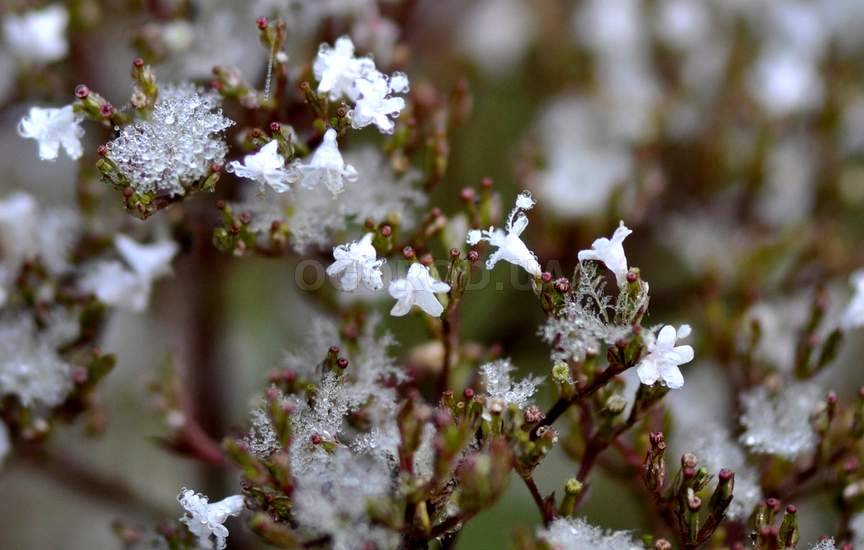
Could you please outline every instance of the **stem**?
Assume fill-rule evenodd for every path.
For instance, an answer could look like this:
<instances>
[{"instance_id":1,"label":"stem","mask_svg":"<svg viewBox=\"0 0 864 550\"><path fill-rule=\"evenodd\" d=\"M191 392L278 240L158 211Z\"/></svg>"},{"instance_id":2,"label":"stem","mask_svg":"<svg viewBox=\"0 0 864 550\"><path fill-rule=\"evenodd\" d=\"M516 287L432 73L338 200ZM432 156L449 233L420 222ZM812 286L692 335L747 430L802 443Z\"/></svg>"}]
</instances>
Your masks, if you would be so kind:
<instances>
[{"instance_id":1,"label":"stem","mask_svg":"<svg viewBox=\"0 0 864 550\"><path fill-rule=\"evenodd\" d=\"M552 519L547 511L546 504L531 474L528 474L524 476L520 476L531 494L540 513L545 526L547 526Z\"/></svg>"}]
</instances>

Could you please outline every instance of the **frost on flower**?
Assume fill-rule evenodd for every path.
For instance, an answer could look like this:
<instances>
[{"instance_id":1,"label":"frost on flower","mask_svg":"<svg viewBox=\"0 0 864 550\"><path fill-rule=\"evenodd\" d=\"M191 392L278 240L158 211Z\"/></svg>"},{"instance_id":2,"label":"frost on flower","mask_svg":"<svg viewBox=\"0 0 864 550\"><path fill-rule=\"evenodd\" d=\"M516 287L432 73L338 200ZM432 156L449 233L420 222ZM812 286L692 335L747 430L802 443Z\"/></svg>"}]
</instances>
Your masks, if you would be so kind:
<instances>
[{"instance_id":1,"label":"frost on flower","mask_svg":"<svg viewBox=\"0 0 864 550\"><path fill-rule=\"evenodd\" d=\"M290 189L288 171L285 166L285 159L278 152L278 143L275 139L263 146L259 152L245 156L243 162L233 161L226 166L226 170L240 177L254 180L262 186L266 185L278 193L282 193Z\"/></svg>"},{"instance_id":2,"label":"frost on flower","mask_svg":"<svg viewBox=\"0 0 864 550\"><path fill-rule=\"evenodd\" d=\"M74 339L76 334L69 335L73 330L67 326L50 327L40 332L29 317L20 316L10 317L0 318L0 396L16 396L24 407L53 407L62 403L72 388L71 367L56 351L57 347ZM58 319L58 323L64 323L65 319Z\"/></svg>"},{"instance_id":3,"label":"frost on flower","mask_svg":"<svg viewBox=\"0 0 864 550\"><path fill-rule=\"evenodd\" d=\"M602 262L608 269L614 273L619 288L624 286L627 282L626 278L628 270L627 259L623 247L623 242L633 231L628 229L621 220L618 227L615 231L611 239L603 238L596 239L592 244L591 249L583 250L578 253L578 258L580 262L588 260L594 260Z\"/></svg>"},{"instance_id":4,"label":"frost on flower","mask_svg":"<svg viewBox=\"0 0 864 550\"><path fill-rule=\"evenodd\" d=\"M602 528L592 525L580 518L562 518L555 519L548 527L537 530L537 534L539 538L545 541L556 550L585 550L589 549L604 550L641 550L645 547L634 540L629 532L619 531L608 531Z\"/></svg>"},{"instance_id":5,"label":"frost on flower","mask_svg":"<svg viewBox=\"0 0 864 550\"><path fill-rule=\"evenodd\" d=\"M164 241L151 244L141 244L124 235L118 235L115 239L115 247L125 264L118 261L100 261L90 267L81 282L82 289L94 293L99 300L108 305L136 312L144 311L148 304L153 284L158 278L171 273L170 264L179 249L174 241Z\"/></svg>"},{"instance_id":6,"label":"frost on flower","mask_svg":"<svg viewBox=\"0 0 864 550\"><path fill-rule=\"evenodd\" d=\"M850 278L850 284L853 288L853 295L848 305L842 315L841 324L843 328L848 330L864 326L864 270L859 270L852 274Z\"/></svg>"},{"instance_id":7,"label":"frost on flower","mask_svg":"<svg viewBox=\"0 0 864 550\"><path fill-rule=\"evenodd\" d=\"M778 390L773 392L762 385L750 390L741 396L742 415L740 421L745 431L739 440L753 452L761 454L772 454L788 459L793 459L803 453L811 451L817 443L817 437L809 419L818 410L823 396L820 388L813 384L796 382L787 384Z\"/></svg>"},{"instance_id":8,"label":"frost on flower","mask_svg":"<svg viewBox=\"0 0 864 550\"><path fill-rule=\"evenodd\" d=\"M575 294L568 295L561 309L541 327L539 333L544 342L551 347L551 359L555 362L583 361L588 354L597 355L600 351L601 344L611 345L627 336L632 330L631 323L626 310L637 311L648 304L647 283L632 303L624 298L626 292L621 292L617 303L613 305L612 298L605 293L605 282L603 277L597 275L596 263L580 264L578 273L579 279Z\"/></svg>"},{"instance_id":9,"label":"frost on flower","mask_svg":"<svg viewBox=\"0 0 864 550\"><path fill-rule=\"evenodd\" d=\"M335 550L352 550L358 548L395 548L399 542L399 534L369 521L369 503L386 498L391 491L391 472L387 466L368 457L355 455L346 449L339 449L333 454L327 456L314 465L314 470L299 478L292 500L301 529L311 536L331 536L330 546Z\"/></svg>"},{"instance_id":10,"label":"frost on flower","mask_svg":"<svg viewBox=\"0 0 864 550\"><path fill-rule=\"evenodd\" d=\"M366 78L358 79L355 83L357 94L355 106L349 113L352 127L358 129L374 124L381 133L389 134L393 133L395 126L395 120L406 106L405 99L393 95L408 92L408 79L403 73L395 73L389 77L377 72Z\"/></svg>"},{"instance_id":11,"label":"frost on flower","mask_svg":"<svg viewBox=\"0 0 864 550\"><path fill-rule=\"evenodd\" d=\"M3 31L6 45L13 54L22 59L43 63L58 61L67 55L68 43L65 34L69 19L69 15L66 7L58 3L39 10L30 11L17 16L12 12L5 16L3 22Z\"/></svg>"},{"instance_id":12,"label":"frost on flower","mask_svg":"<svg viewBox=\"0 0 864 550\"><path fill-rule=\"evenodd\" d=\"M351 292L357 289L361 284L370 290L375 291L380 290L383 286L381 266L385 263L383 259L377 259L377 253L372 243L374 233L368 233L358 242L354 242L337 246L333 251L334 262L327 269L327 273L333 280L337 287L346 292Z\"/></svg>"},{"instance_id":13,"label":"frost on flower","mask_svg":"<svg viewBox=\"0 0 864 550\"><path fill-rule=\"evenodd\" d=\"M150 119L138 121L123 128L117 138L107 144L108 157L137 192L176 195L183 195L188 187L209 175L212 164L223 164L228 148L223 138L224 131L235 123L222 115L219 95L198 90L192 83L160 87L160 97L155 105Z\"/></svg>"},{"instance_id":14,"label":"frost on flower","mask_svg":"<svg viewBox=\"0 0 864 550\"><path fill-rule=\"evenodd\" d=\"M637 366L637 372L641 382L646 385L652 385L658 382L671 389L680 389L685 382L678 366L691 362L694 356L693 348L689 345L675 346L677 340L686 338L691 332L689 325L682 325L676 330L672 325L667 325L662 328L654 341L649 341L647 348L648 354L641 359Z\"/></svg>"},{"instance_id":15,"label":"frost on flower","mask_svg":"<svg viewBox=\"0 0 864 550\"><path fill-rule=\"evenodd\" d=\"M481 369L487 396L492 399L500 400L509 405L515 405L523 410L530 402L531 398L536 392L539 385L544 381L542 377L530 376L514 383L511 377L511 373L516 370L509 359L500 359L484 365Z\"/></svg>"},{"instance_id":16,"label":"frost on flower","mask_svg":"<svg viewBox=\"0 0 864 550\"><path fill-rule=\"evenodd\" d=\"M705 466L711 472L715 473L724 468L733 471L735 475L734 484L734 497L727 511L727 516L734 520L746 520L762 499L762 494L759 472L747 462L747 456L734 440L728 430L716 425L711 424L702 426L689 432L695 434L692 440L688 440L686 450L697 456L701 465Z\"/></svg>"},{"instance_id":17,"label":"frost on flower","mask_svg":"<svg viewBox=\"0 0 864 550\"><path fill-rule=\"evenodd\" d=\"M334 46L327 44L321 44L313 66L313 72L318 83L318 93L327 94L330 100L336 101L341 97L345 97L353 101L357 99L359 91L354 85L358 79L376 71L374 61L368 57L354 57L355 48L351 38L344 36L336 40Z\"/></svg>"},{"instance_id":18,"label":"frost on flower","mask_svg":"<svg viewBox=\"0 0 864 550\"><path fill-rule=\"evenodd\" d=\"M535 277L539 277L541 273L541 268L535 255L530 251L522 240L521 236L529 222L525 212L534 207L534 201L529 193L523 192L517 197L515 207L509 215L504 230L491 227L487 230L474 230L469 232L467 239L468 244L473 246L482 241L487 241L498 249L491 254L486 263L486 267L491 270L500 261L505 261L521 267Z\"/></svg>"},{"instance_id":19,"label":"frost on flower","mask_svg":"<svg viewBox=\"0 0 864 550\"><path fill-rule=\"evenodd\" d=\"M810 550L837 550L834 539L830 538L824 538L814 545L810 545Z\"/></svg>"},{"instance_id":20,"label":"frost on flower","mask_svg":"<svg viewBox=\"0 0 864 550\"><path fill-rule=\"evenodd\" d=\"M390 295L397 300L391 311L392 316L404 316L415 305L432 317L439 317L443 312L443 306L434 294L438 293L450 292L450 285L433 279L428 268L418 263L413 263L410 268L406 278L397 280L390 283L389 290Z\"/></svg>"},{"instance_id":21,"label":"frost on flower","mask_svg":"<svg viewBox=\"0 0 864 550\"><path fill-rule=\"evenodd\" d=\"M291 166L288 179L293 183L299 182L303 186L307 188L315 188L323 185L335 196L341 193L344 189L346 182L352 183L357 181L359 172L351 165L345 163L338 147L336 130L331 128L325 132L322 142L313 154L308 163L297 160Z\"/></svg>"},{"instance_id":22,"label":"frost on flower","mask_svg":"<svg viewBox=\"0 0 864 550\"><path fill-rule=\"evenodd\" d=\"M215 546L216 550L224 550L227 546L228 529L223 525L229 516L237 516L244 510L244 498L240 495L234 495L214 503L210 503L208 496L183 488L177 498L187 513L179 520L186 525L190 532L198 538L199 548L204 549L211 549Z\"/></svg>"},{"instance_id":23,"label":"frost on flower","mask_svg":"<svg viewBox=\"0 0 864 550\"><path fill-rule=\"evenodd\" d=\"M23 261L38 259L49 272L55 275L64 274L70 270L70 259L82 229L82 221L75 210L63 208L47 208L40 206L34 197L24 192L15 192L0 201L0 258L7 267L15 271Z\"/></svg>"},{"instance_id":24,"label":"frost on flower","mask_svg":"<svg viewBox=\"0 0 864 550\"><path fill-rule=\"evenodd\" d=\"M80 125L82 117L74 112L71 104L61 108L49 108L31 107L27 116L22 118L18 126L18 132L21 137L37 140L39 148L39 156L41 160L54 160L58 158L61 145L69 159L78 160L82 155L81 139L84 134L84 130Z\"/></svg>"}]
</instances>

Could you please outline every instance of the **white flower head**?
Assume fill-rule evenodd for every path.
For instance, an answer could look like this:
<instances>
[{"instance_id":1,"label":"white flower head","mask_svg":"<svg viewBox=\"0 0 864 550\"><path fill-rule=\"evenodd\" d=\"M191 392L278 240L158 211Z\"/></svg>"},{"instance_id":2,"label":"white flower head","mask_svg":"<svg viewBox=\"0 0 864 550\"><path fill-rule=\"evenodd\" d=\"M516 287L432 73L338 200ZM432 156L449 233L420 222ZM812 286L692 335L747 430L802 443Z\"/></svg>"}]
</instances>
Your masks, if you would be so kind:
<instances>
[{"instance_id":1,"label":"white flower head","mask_svg":"<svg viewBox=\"0 0 864 550\"><path fill-rule=\"evenodd\" d=\"M349 113L351 124L354 129L360 129L373 124L378 127L381 133L389 134L393 132L395 127L395 120L406 106L405 98L391 96L395 93L403 93L408 90L408 79L403 73L396 73L389 78L376 70L365 77L355 81L356 97L355 107Z\"/></svg>"},{"instance_id":2,"label":"white flower head","mask_svg":"<svg viewBox=\"0 0 864 550\"><path fill-rule=\"evenodd\" d=\"M209 503L209 499L205 495L183 488L178 496L178 501L187 512L180 520L198 539L200 549L212 549L214 540L216 549L223 550L227 547L226 540L229 534L228 529L223 525L229 516L237 516L244 510L244 498L240 495L234 495L214 503Z\"/></svg>"},{"instance_id":3,"label":"white flower head","mask_svg":"<svg viewBox=\"0 0 864 550\"><path fill-rule=\"evenodd\" d=\"M846 330L857 328L864 326L864 270L859 270L852 274L850 278L850 283L853 288L853 295L849 303L843 313L841 321L841 326Z\"/></svg>"},{"instance_id":4,"label":"white flower head","mask_svg":"<svg viewBox=\"0 0 864 550\"><path fill-rule=\"evenodd\" d=\"M355 101L359 92L354 85L357 80L367 74L376 72L374 61L367 57L356 58L354 45L351 39L345 35L336 40L333 47L326 43L321 45L313 65L313 73L318 82L318 93L327 94L330 99L334 101L343 96Z\"/></svg>"},{"instance_id":5,"label":"white flower head","mask_svg":"<svg viewBox=\"0 0 864 550\"><path fill-rule=\"evenodd\" d=\"M740 421L745 431L739 440L754 453L775 455L791 460L806 452L811 451L816 446L818 438L809 419L818 409L824 397L822 389L817 384L802 382L784 384L778 391L770 391L764 386L759 386L748 391L741 396L742 413Z\"/></svg>"},{"instance_id":6,"label":"white flower head","mask_svg":"<svg viewBox=\"0 0 864 550\"><path fill-rule=\"evenodd\" d=\"M76 160L82 156L82 150L81 139L84 135L84 131L80 124L82 120L81 116L73 112L73 107L69 105L61 108L49 108L31 107L29 114L20 120L18 127L18 132L21 137L36 140L39 145L39 157L43 160L57 160L61 145L69 158Z\"/></svg>"},{"instance_id":7,"label":"white flower head","mask_svg":"<svg viewBox=\"0 0 864 550\"><path fill-rule=\"evenodd\" d=\"M675 346L677 340L685 338L691 333L690 325L682 325L677 330L671 325L666 325L660 331L655 341L648 344L648 354L642 358L637 366L637 372L641 382L646 385L652 385L659 381L670 389L678 389L684 386L684 379L678 366L692 361L695 353L691 345Z\"/></svg>"},{"instance_id":8,"label":"white flower head","mask_svg":"<svg viewBox=\"0 0 864 550\"><path fill-rule=\"evenodd\" d=\"M65 34L69 19L69 15L66 7L58 3L39 10L32 11L19 15L9 14L4 17L3 28L6 44L13 53L20 58L39 63L47 63L60 60L66 56L68 51L68 44Z\"/></svg>"},{"instance_id":9,"label":"white flower head","mask_svg":"<svg viewBox=\"0 0 864 550\"><path fill-rule=\"evenodd\" d=\"M510 214L503 230L492 227L488 230L474 230L469 232L467 239L468 244L473 246L482 241L486 241L499 249L490 255L486 263L487 269L493 269L497 262L502 260L519 266L535 277L539 277L542 271L535 255L527 247L520 237L529 223L525 212L534 206L534 201L529 192L523 192L517 197L515 207Z\"/></svg>"},{"instance_id":10,"label":"white flower head","mask_svg":"<svg viewBox=\"0 0 864 550\"><path fill-rule=\"evenodd\" d=\"M267 185L275 191L281 193L290 190L289 181L289 173L285 166L285 159L278 151L278 143L275 139L263 146L257 153L246 155L242 162L234 161L228 163L226 169L229 173L233 173L240 177L255 180L262 186Z\"/></svg>"},{"instance_id":11,"label":"white flower head","mask_svg":"<svg viewBox=\"0 0 864 550\"><path fill-rule=\"evenodd\" d=\"M628 270L627 259L623 247L623 241L633 232L624 225L622 220L613 234L611 240L604 237L595 240L592 244L591 249L582 250L578 254L579 261L594 260L602 262L611 271L615 274L616 280L619 288L624 286L627 282L627 274Z\"/></svg>"},{"instance_id":12,"label":"white flower head","mask_svg":"<svg viewBox=\"0 0 864 550\"><path fill-rule=\"evenodd\" d=\"M448 284L432 279L429 268L415 262L410 268L406 278L397 280L390 283L389 288L390 295L397 300L391 311L392 316L404 316L410 311L411 307L415 305L432 317L439 317L443 312L443 307L434 294L438 293L449 292L450 288Z\"/></svg>"},{"instance_id":13,"label":"white flower head","mask_svg":"<svg viewBox=\"0 0 864 550\"><path fill-rule=\"evenodd\" d=\"M360 284L373 291L380 290L383 286L381 266L385 263L383 259L377 259L377 253L372 243L374 233L368 233L358 242L354 242L337 246L333 251L334 262L327 269L327 274L332 278L337 287L346 292L351 292L357 289Z\"/></svg>"},{"instance_id":14,"label":"white flower head","mask_svg":"<svg viewBox=\"0 0 864 550\"><path fill-rule=\"evenodd\" d=\"M127 236L119 234L115 239L115 246L125 262L131 269L116 261L105 261L97 263L85 276L81 283L82 289L93 292L100 301L111 306L135 312L141 312L146 309L154 281L163 276L171 273L170 263L179 249L174 241L164 241L146 245L139 244Z\"/></svg>"},{"instance_id":15,"label":"white flower head","mask_svg":"<svg viewBox=\"0 0 864 550\"><path fill-rule=\"evenodd\" d=\"M491 398L501 400L508 405L513 404L522 409L529 405L532 397L536 392L539 385L543 382L544 378L531 376L514 383L510 374L516 370L509 359L501 359L484 365L481 368L487 395Z\"/></svg>"},{"instance_id":16,"label":"white flower head","mask_svg":"<svg viewBox=\"0 0 864 550\"><path fill-rule=\"evenodd\" d=\"M580 518L558 518L546 527L538 530L537 536L550 544L555 550L582 550L586 549L609 550L639 550L645 547L634 541L630 533L623 531L608 531L593 525Z\"/></svg>"},{"instance_id":17,"label":"white flower head","mask_svg":"<svg viewBox=\"0 0 864 550\"><path fill-rule=\"evenodd\" d=\"M323 183L334 197L344 190L345 182L355 182L358 178L358 173L354 166L345 163L338 147L336 130L331 128L325 132L322 142L313 154L309 162L305 164L299 160L292 163L288 176L291 183L298 182L306 188L314 188Z\"/></svg>"}]
</instances>

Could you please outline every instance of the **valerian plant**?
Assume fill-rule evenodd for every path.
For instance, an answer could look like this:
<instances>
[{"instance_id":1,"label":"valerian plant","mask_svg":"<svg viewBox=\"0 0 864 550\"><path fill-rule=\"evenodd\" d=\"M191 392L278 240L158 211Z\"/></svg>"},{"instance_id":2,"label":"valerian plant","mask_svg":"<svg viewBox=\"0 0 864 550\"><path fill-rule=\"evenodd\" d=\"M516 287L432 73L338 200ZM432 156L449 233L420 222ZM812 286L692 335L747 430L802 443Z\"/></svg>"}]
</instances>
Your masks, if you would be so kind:
<instances>
[{"instance_id":1,"label":"valerian plant","mask_svg":"<svg viewBox=\"0 0 864 550\"><path fill-rule=\"evenodd\" d=\"M524 550L754 548L823 550L864 546L864 390L845 391L861 379L842 371L864 322L864 262L859 251L864 111L860 75L860 15L842 2L794 2L749 6L732 2L601 0L531 6L519 0L484 0L473 5L403 1L256 0L257 19L195 1L128 3L129 16L148 19L135 32L127 93L117 93L115 63L89 64L86 36L112 28L112 1L20 2L4 15L0 71L11 58L20 110L16 132L38 159L74 172L73 198L55 205L33 189L0 190L0 458L38 468L70 467L49 436L80 419L93 437L112 429L100 396L118 357L101 349L122 312L143 317L166 288L184 324L180 353L145 343L151 373L147 396L160 421L159 449L200 466L207 476L173 487L177 495L151 524L117 510L117 545L129 548L213 549L238 548L427 549L476 544L501 534L470 531L512 500L511 481L536 513L533 527L512 529L511 546ZM225 287L260 287L230 270L249 263L280 271L280 282L315 308L288 312L303 333L249 396L226 379ZM508 151L520 185L515 189L486 177L474 186L453 168L483 173L484 141L506 115L488 86L472 93L462 60L422 31L422 20L438 32L453 11L466 15L459 48L485 71L504 71L525 56L532 97L549 93L521 146ZM608 529L591 503L625 500L642 513L624 530ZM77 487L122 500L125 492L82 466ZM303 279L311 265L317 282Z\"/></svg>"}]
</instances>

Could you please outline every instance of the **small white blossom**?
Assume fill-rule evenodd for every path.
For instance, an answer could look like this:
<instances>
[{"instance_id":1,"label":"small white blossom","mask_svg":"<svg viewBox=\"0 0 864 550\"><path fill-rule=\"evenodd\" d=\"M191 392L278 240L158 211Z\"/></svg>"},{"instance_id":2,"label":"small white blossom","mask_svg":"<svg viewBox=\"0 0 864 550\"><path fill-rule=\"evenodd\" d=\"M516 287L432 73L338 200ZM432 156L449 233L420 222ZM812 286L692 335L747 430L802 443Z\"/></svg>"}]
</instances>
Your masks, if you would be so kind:
<instances>
[{"instance_id":1,"label":"small white blossom","mask_svg":"<svg viewBox=\"0 0 864 550\"><path fill-rule=\"evenodd\" d=\"M532 396L536 393L538 387L542 382L544 378L532 376L523 379L515 384L511 377L511 373L516 370L509 359L501 359L484 365L481 368L487 395L491 398L501 400L507 405L514 404L522 410L528 405Z\"/></svg>"},{"instance_id":2,"label":"small white blossom","mask_svg":"<svg viewBox=\"0 0 864 550\"><path fill-rule=\"evenodd\" d=\"M333 251L334 262L327 268L327 274L336 281L337 287L346 292L351 292L357 289L360 284L373 291L380 290L383 286L381 266L385 263L383 259L377 259L377 253L372 243L374 233L368 233L358 242L354 242L337 246Z\"/></svg>"},{"instance_id":3,"label":"small white blossom","mask_svg":"<svg viewBox=\"0 0 864 550\"><path fill-rule=\"evenodd\" d=\"M813 449L817 442L817 437L809 419L817 410L823 397L823 393L820 387L811 383L788 383L776 391L770 391L764 386L759 386L741 395L742 414L740 421L745 430L739 440L754 453L775 455L788 459L793 459L800 455Z\"/></svg>"},{"instance_id":4,"label":"small white blossom","mask_svg":"<svg viewBox=\"0 0 864 550\"><path fill-rule=\"evenodd\" d=\"M82 156L82 150L81 139L84 134L84 129L80 126L81 116L73 112L73 107L69 105L58 109L50 108L31 107L29 114L20 120L18 127L18 132L21 137L36 140L39 145L39 157L43 160L57 160L61 145L69 158L76 160Z\"/></svg>"},{"instance_id":5,"label":"small white blossom","mask_svg":"<svg viewBox=\"0 0 864 550\"><path fill-rule=\"evenodd\" d=\"M298 182L306 188L314 188L323 183L334 197L344 190L345 182L356 182L358 178L358 173L354 166L345 163L338 147L337 132L333 129L328 129L324 134L322 142L313 154L309 162L305 164L299 160L294 162L289 173L289 182Z\"/></svg>"},{"instance_id":6,"label":"small white blossom","mask_svg":"<svg viewBox=\"0 0 864 550\"><path fill-rule=\"evenodd\" d=\"M683 325L676 330L672 325L666 325L660 331L655 341L648 343L648 354L642 358L637 367L637 372L641 382L646 385L652 385L659 381L670 389L678 389L684 386L684 379L678 366L693 361L694 351L691 345L675 346L677 340L685 338L691 333L690 325Z\"/></svg>"},{"instance_id":7,"label":"small white blossom","mask_svg":"<svg viewBox=\"0 0 864 550\"><path fill-rule=\"evenodd\" d=\"M54 4L43 9L27 12L21 15L9 14L4 17L3 28L6 45L17 57L39 63L46 63L60 60L66 56L68 51L68 44L65 34L69 19L69 15L66 7L60 4Z\"/></svg>"},{"instance_id":8,"label":"small white blossom","mask_svg":"<svg viewBox=\"0 0 864 550\"><path fill-rule=\"evenodd\" d=\"M82 280L81 285L83 289L94 293L100 301L108 305L136 312L144 311L148 303L153 283L159 278L171 273L170 264L179 249L174 241L164 241L146 245L139 244L125 235L117 235L114 245L130 270L118 261L105 261L95 264Z\"/></svg>"},{"instance_id":9,"label":"small white blossom","mask_svg":"<svg viewBox=\"0 0 864 550\"><path fill-rule=\"evenodd\" d=\"M602 262L607 268L615 274L616 280L619 288L624 286L627 282L626 278L628 270L627 259L623 247L623 241L633 232L623 224L622 220L613 234L611 240L604 237L595 240L592 244L591 249L582 250L578 254L578 258L580 262L587 260L594 260Z\"/></svg>"},{"instance_id":10,"label":"small white blossom","mask_svg":"<svg viewBox=\"0 0 864 550\"><path fill-rule=\"evenodd\" d=\"M187 513L179 520L186 525L190 532L198 538L199 548L204 549L212 549L214 541L217 550L224 550L227 546L228 529L223 525L229 516L237 516L244 510L244 498L240 495L234 495L214 503L209 503L209 499L205 495L183 488L178 496L178 501Z\"/></svg>"},{"instance_id":11,"label":"small white blossom","mask_svg":"<svg viewBox=\"0 0 864 550\"><path fill-rule=\"evenodd\" d=\"M771 116L783 116L793 113L815 109L823 99L824 87L818 68L813 60L789 50L770 49L761 54L753 68L750 77L750 88L762 108Z\"/></svg>"},{"instance_id":12,"label":"small white blossom","mask_svg":"<svg viewBox=\"0 0 864 550\"><path fill-rule=\"evenodd\" d=\"M356 80L355 84L357 100L349 115L353 129L360 129L372 124L376 125L381 133L389 134L393 132L395 127L394 121L405 107L406 103L404 98L391 96L395 93L404 93L408 88L408 79L404 74L396 73L392 76L388 77L376 71L367 77Z\"/></svg>"},{"instance_id":13,"label":"small white blossom","mask_svg":"<svg viewBox=\"0 0 864 550\"><path fill-rule=\"evenodd\" d=\"M504 230L491 227L486 231L474 230L469 232L467 239L468 244L473 246L482 241L487 241L493 246L498 248L488 259L486 263L487 269L493 269L497 262L502 260L521 267L535 277L539 277L542 271L535 255L527 247L520 237L529 223L525 212L534 206L534 202L529 193L523 192L516 200L516 205L509 215Z\"/></svg>"},{"instance_id":14,"label":"small white blossom","mask_svg":"<svg viewBox=\"0 0 864 550\"><path fill-rule=\"evenodd\" d=\"M556 550L585 550L589 549L604 550L641 550L644 546L634 541L629 532L621 531L608 531L602 528L592 525L580 518L567 518L563 517L557 519L544 528L538 530L537 535L549 544Z\"/></svg>"},{"instance_id":15,"label":"small white blossom","mask_svg":"<svg viewBox=\"0 0 864 550\"><path fill-rule=\"evenodd\" d=\"M410 311L411 307L415 305L432 317L439 317L443 312L443 307L434 294L438 293L449 292L450 288L448 284L433 279L428 268L418 263L413 263L410 268L406 278L391 282L389 289L390 295L397 300L391 311L392 316L404 316Z\"/></svg>"},{"instance_id":16,"label":"small white blossom","mask_svg":"<svg viewBox=\"0 0 864 550\"><path fill-rule=\"evenodd\" d=\"M376 72L375 65L372 59L367 57L354 58L355 48L353 42L348 36L342 36L336 40L333 48L328 44L321 44L313 68L314 77L319 81L318 93L326 94L333 102L343 96L355 101L360 91L355 86L355 82L365 75Z\"/></svg>"},{"instance_id":17,"label":"small white blossom","mask_svg":"<svg viewBox=\"0 0 864 550\"><path fill-rule=\"evenodd\" d=\"M859 270L852 274L850 278L850 283L853 288L853 295L842 316L841 324L844 329L852 329L864 326L864 270Z\"/></svg>"},{"instance_id":18,"label":"small white blossom","mask_svg":"<svg viewBox=\"0 0 864 550\"><path fill-rule=\"evenodd\" d=\"M256 153L245 156L242 163L238 161L231 161L226 168L229 173L233 173L240 177L255 180L261 185L267 185L275 191L281 193L290 190L289 182L289 173L285 166L285 159L278 151L278 144L277 140L272 140L263 147Z\"/></svg>"}]
</instances>

